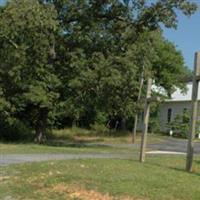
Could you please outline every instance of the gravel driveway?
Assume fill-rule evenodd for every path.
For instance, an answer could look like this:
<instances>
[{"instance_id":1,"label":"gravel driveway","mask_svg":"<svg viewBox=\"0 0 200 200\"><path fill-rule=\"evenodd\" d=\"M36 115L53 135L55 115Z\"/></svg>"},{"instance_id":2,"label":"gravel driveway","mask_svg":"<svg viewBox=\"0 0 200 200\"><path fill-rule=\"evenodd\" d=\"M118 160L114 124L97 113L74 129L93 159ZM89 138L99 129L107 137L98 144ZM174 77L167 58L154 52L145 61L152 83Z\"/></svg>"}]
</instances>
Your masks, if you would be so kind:
<instances>
[{"instance_id":1,"label":"gravel driveway","mask_svg":"<svg viewBox=\"0 0 200 200\"><path fill-rule=\"evenodd\" d=\"M29 162L38 162L52 160L67 160L86 159L127 159L131 158L131 154L122 154L104 153L94 153L70 154L67 153L63 154L53 154L47 153L45 154L9 154L1 155L0 158L0 166L4 166L12 164L24 163Z\"/></svg>"},{"instance_id":2,"label":"gravel driveway","mask_svg":"<svg viewBox=\"0 0 200 200\"><path fill-rule=\"evenodd\" d=\"M168 138L167 138L165 142L161 143L157 143L149 145L149 148L153 149L153 150L168 151L181 152L186 153L187 151L187 140L185 139ZM199 154L200 152L200 141L196 141L195 144L194 152L197 154Z\"/></svg>"},{"instance_id":3,"label":"gravel driveway","mask_svg":"<svg viewBox=\"0 0 200 200\"><path fill-rule=\"evenodd\" d=\"M70 154L67 153L63 154L4 154L0 155L0 166L4 166L6 165L22 163L31 162L38 162L52 160L62 160L83 159L131 159L134 153L133 154L129 154L125 153L123 154L111 153L92 153ZM182 139L168 138L163 142L161 143L149 144L148 146L148 150L170 151L177 152L186 152L187 146L187 140ZM134 144L102 144L105 146L110 146L120 148L124 148L124 147L133 149L137 149L141 146L137 144L133 145ZM200 142L196 142L195 145L195 152L196 154L200 153ZM85 144L89 146L92 144Z\"/></svg>"}]
</instances>

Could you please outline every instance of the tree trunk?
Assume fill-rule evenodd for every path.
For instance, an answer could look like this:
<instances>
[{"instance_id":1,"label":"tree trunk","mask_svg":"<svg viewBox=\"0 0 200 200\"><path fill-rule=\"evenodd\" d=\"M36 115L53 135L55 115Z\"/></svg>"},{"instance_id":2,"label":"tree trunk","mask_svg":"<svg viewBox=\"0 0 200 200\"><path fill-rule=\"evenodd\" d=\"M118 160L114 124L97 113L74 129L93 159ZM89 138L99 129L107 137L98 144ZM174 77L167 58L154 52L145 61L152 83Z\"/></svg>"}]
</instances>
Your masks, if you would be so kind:
<instances>
[{"instance_id":1,"label":"tree trunk","mask_svg":"<svg viewBox=\"0 0 200 200\"><path fill-rule=\"evenodd\" d=\"M39 111L39 115L35 126L35 133L36 137L35 138L35 142L40 143L44 142L46 139L46 128L47 124L48 110L44 108Z\"/></svg>"},{"instance_id":2,"label":"tree trunk","mask_svg":"<svg viewBox=\"0 0 200 200\"><path fill-rule=\"evenodd\" d=\"M76 128L77 126L77 119L73 119L72 124L72 128Z\"/></svg>"},{"instance_id":3,"label":"tree trunk","mask_svg":"<svg viewBox=\"0 0 200 200\"><path fill-rule=\"evenodd\" d=\"M44 142L45 138L45 131L43 127L39 126L38 125L35 129L36 135L35 141L36 143L40 143Z\"/></svg>"},{"instance_id":4,"label":"tree trunk","mask_svg":"<svg viewBox=\"0 0 200 200\"><path fill-rule=\"evenodd\" d=\"M134 126L132 132L132 143L135 143L136 139L137 128L138 120L138 115L136 114L134 118Z\"/></svg>"},{"instance_id":5,"label":"tree trunk","mask_svg":"<svg viewBox=\"0 0 200 200\"><path fill-rule=\"evenodd\" d=\"M118 126L119 122L118 119L115 124L114 130L117 131Z\"/></svg>"},{"instance_id":6,"label":"tree trunk","mask_svg":"<svg viewBox=\"0 0 200 200\"><path fill-rule=\"evenodd\" d=\"M122 131L126 131L126 120L123 116L121 123L121 125Z\"/></svg>"},{"instance_id":7,"label":"tree trunk","mask_svg":"<svg viewBox=\"0 0 200 200\"><path fill-rule=\"evenodd\" d=\"M106 124L106 126L109 130L111 128L110 125L111 120L109 120Z\"/></svg>"}]
</instances>

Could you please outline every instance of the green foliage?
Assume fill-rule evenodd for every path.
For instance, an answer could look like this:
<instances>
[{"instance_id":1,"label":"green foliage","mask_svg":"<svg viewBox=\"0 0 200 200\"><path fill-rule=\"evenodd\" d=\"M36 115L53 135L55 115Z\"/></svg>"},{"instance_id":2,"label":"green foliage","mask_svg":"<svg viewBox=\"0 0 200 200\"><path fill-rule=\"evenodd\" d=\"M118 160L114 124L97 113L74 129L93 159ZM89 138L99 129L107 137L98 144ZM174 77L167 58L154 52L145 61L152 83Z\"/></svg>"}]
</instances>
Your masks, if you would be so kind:
<instances>
[{"instance_id":1,"label":"green foliage","mask_svg":"<svg viewBox=\"0 0 200 200\"><path fill-rule=\"evenodd\" d=\"M150 133L160 133L161 127L160 128L160 123L158 117L159 116L151 116L149 122L149 129Z\"/></svg>"},{"instance_id":2,"label":"green foliage","mask_svg":"<svg viewBox=\"0 0 200 200\"><path fill-rule=\"evenodd\" d=\"M160 133L161 128L160 126L160 122L158 116L160 103L156 102L152 102L151 105L151 111L149 121L149 132L153 134L156 133Z\"/></svg>"},{"instance_id":3,"label":"green foliage","mask_svg":"<svg viewBox=\"0 0 200 200\"><path fill-rule=\"evenodd\" d=\"M26 121L36 132L37 140L41 140L48 126L58 125L64 127L68 124L75 124L79 126L90 127L90 125L105 125L107 120L119 118L127 121L144 107L137 103L140 77L143 70L145 81L150 75L154 78L156 85L163 86L170 95L175 87L184 88L180 80L187 73L181 52L177 51L174 44L169 42L162 36L161 23L168 27L177 27L176 9L181 11L188 17L196 11L196 5L186 0L173 0L167 1L159 0L151 4L147 1L139 0L134 0L128 5L119 0L83 0L79 1L69 0L58 1L54 0L10 0L0 11L0 111L2 116L14 118L20 121ZM146 85L146 81L142 93L143 98Z\"/></svg>"},{"instance_id":4,"label":"green foliage","mask_svg":"<svg viewBox=\"0 0 200 200\"><path fill-rule=\"evenodd\" d=\"M106 113L102 112L97 112L96 116L95 117L95 123L101 124L102 125L106 125L107 121L108 121L108 117Z\"/></svg>"},{"instance_id":5,"label":"green foliage","mask_svg":"<svg viewBox=\"0 0 200 200\"><path fill-rule=\"evenodd\" d=\"M181 11L184 15L189 16L191 16L197 9L197 4L194 2L187 0L170 0L166 1L162 0L153 1L153 2L149 0L132 0L134 9L138 9L136 20L136 27L140 30L146 30L147 28L151 30L154 30L160 27L160 23L163 23L166 27L171 28L177 28L178 22L177 17L177 13L176 15L177 10Z\"/></svg>"},{"instance_id":6,"label":"green foliage","mask_svg":"<svg viewBox=\"0 0 200 200\"><path fill-rule=\"evenodd\" d=\"M49 112L55 104L59 96L57 89L60 83L55 73L51 52L55 41L55 32L57 29L56 12L52 6L48 5L42 5L34 0L14 0L9 2L8 2L0 16L0 24L1 28L0 33L0 43L2 47L0 51L1 59L0 69L1 85L3 89L2 95L14 108L12 115L20 115L21 119L25 118L35 129L46 128L45 122Z\"/></svg>"},{"instance_id":7,"label":"green foliage","mask_svg":"<svg viewBox=\"0 0 200 200\"><path fill-rule=\"evenodd\" d=\"M107 134L109 133L109 129L103 124L100 124L96 123L92 125L91 124L91 129L94 131L95 135L99 135L97 136L104 134L102 135Z\"/></svg>"},{"instance_id":8,"label":"green foliage","mask_svg":"<svg viewBox=\"0 0 200 200\"><path fill-rule=\"evenodd\" d=\"M178 137L182 137L187 138L189 133L190 123L190 119L191 115L189 111L184 111L182 115L176 115L173 121L171 122L167 125L169 130L173 130L173 131ZM199 134L200 126L200 121L198 120L197 119L196 134L196 135Z\"/></svg>"},{"instance_id":9,"label":"green foliage","mask_svg":"<svg viewBox=\"0 0 200 200\"><path fill-rule=\"evenodd\" d=\"M183 57L181 52L177 50L174 44L170 42L163 38L163 36L158 32L152 37L156 37L156 40L154 40L154 44L156 53L156 55L154 58L153 65L152 65L154 77L156 84L162 86L168 93L169 94L173 92L178 87L182 89L184 89L185 83L182 81L183 77L187 77L188 71L187 67L185 67Z\"/></svg>"},{"instance_id":10,"label":"green foliage","mask_svg":"<svg viewBox=\"0 0 200 200\"><path fill-rule=\"evenodd\" d=\"M6 141L24 141L28 140L33 139L33 135L30 127L26 124L22 122L17 119L13 119L11 118L7 120L6 121L1 119L0 122L0 139Z\"/></svg>"},{"instance_id":11,"label":"green foliage","mask_svg":"<svg viewBox=\"0 0 200 200\"><path fill-rule=\"evenodd\" d=\"M175 134L176 135L180 136L181 137L187 137L189 130L189 122L190 121L185 122L183 121L183 117L186 118L186 116L189 121L189 116L177 115L173 121L169 123L168 128L169 126L169 129L173 131Z\"/></svg>"}]
</instances>

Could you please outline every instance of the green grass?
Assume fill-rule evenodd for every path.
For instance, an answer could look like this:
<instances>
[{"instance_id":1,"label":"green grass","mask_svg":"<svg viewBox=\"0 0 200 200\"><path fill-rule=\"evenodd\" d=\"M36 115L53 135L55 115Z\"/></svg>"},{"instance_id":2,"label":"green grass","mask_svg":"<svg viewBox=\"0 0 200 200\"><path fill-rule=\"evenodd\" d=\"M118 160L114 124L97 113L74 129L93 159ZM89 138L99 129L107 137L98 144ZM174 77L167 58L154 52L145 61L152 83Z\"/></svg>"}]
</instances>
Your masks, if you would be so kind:
<instances>
[{"instance_id":1,"label":"green grass","mask_svg":"<svg viewBox=\"0 0 200 200\"><path fill-rule=\"evenodd\" d=\"M0 199L10 196L14 199L36 199L40 200L51 199L59 200L70 199L69 192L62 187L67 188L72 186L78 188L82 187L86 190L93 190L103 193L101 194L108 193L116 197L125 196L136 198L154 200L200 200L200 157L196 157L195 166L195 172L191 174L184 172L185 160L185 156L148 156L147 162L143 164L138 163L136 156L133 160L87 160L65 161L48 162L29 164L17 165L6 167L1 167L1 176L6 178L0 182Z\"/></svg>"},{"instance_id":2,"label":"green grass","mask_svg":"<svg viewBox=\"0 0 200 200\"><path fill-rule=\"evenodd\" d=\"M75 144L63 146L50 146L46 145L28 144L10 144L0 143L0 153L5 155L6 154L32 154L51 153L90 153L94 152L99 153L131 153L136 150L132 149L134 148L125 148L118 147L120 148L108 146L94 145L96 144L89 146L85 146L82 144Z\"/></svg>"},{"instance_id":3,"label":"green grass","mask_svg":"<svg viewBox=\"0 0 200 200\"><path fill-rule=\"evenodd\" d=\"M138 154L132 153L138 151L137 149L128 147L121 147L117 144L131 143L131 138L129 135L116 137L112 136L90 136L86 134L71 134L71 140L67 139L66 133L65 131L57 133L56 137L45 145L29 144L10 144L0 143L0 154L23 153L85 153L92 152L129 153L134 160L101 159L58 161L53 161L37 163L13 165L5 167L0 167L0 199L31 200L35 199L42 200L62 200L66 199L73 200L82 200L77 197L72 198L70 187L80 192L82 187L86 191L94 190L102 194L108 193L112 196L122 199L123 196L128 196L134 199L145 200L199 200L200 198L200 166L200 156L195 156L195 168L194 173L190 174L184 171L185 161L185 156L152 156L148 155L146 163L142 164L138 163ZM155 135L149 135L148 142L151 143L163 142L166 137ZM114 144L114 146L101 146L102 143ZM85 143L95 143L94 145L88 146L84 146ZM95 200L91 196L86 200ZM138 136L137 143L141 142ZM74 147L68 145L73 143ZM105 200L102 197L98 199Z\"/></svg>"},{"instance_id":4,"label":"green grass","mask_svg":"<svg viewBox=\"0 0 200 200\"><path fill-rule=\"evenodd\" d=\"M116 136L112 135L107 136L103 135L95 135L92 131L84 129L79 129L54 130L52 135L50 139L44 144L39 145L32 143L6 143L0 142L0 154L21 154L27 153L25 154L38 153L71 153L98 152L102 152L107 153L105 152L127 153L133 153L134 148L116 146L119 144L131 144L131 136L129 132L129 134L121 135L121 133L112 133L117 135ZM148 135L148 143L154 143L159 142L159 143L163 142L166 137L159 135ZM105 144L114 144L116 147L105 146ZM140 136L138 136L136 143L139 144L140 142Z\"/></svg>"}]
</instances>

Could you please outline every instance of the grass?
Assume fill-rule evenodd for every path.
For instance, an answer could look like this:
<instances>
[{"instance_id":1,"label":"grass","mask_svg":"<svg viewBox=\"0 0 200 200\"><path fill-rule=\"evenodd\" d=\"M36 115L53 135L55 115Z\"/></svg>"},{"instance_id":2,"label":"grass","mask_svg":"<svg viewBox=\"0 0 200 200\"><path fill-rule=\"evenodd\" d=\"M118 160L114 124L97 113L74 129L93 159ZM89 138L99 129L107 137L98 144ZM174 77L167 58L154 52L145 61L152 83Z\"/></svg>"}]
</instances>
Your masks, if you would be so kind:
<instances>
[{"instance_id":1,"label":"grass","mask_svg":"<svg viewBox=\"0 0 200 200\"><path fill-rule=\"evenodd\" d=\"M135 157L134 160L88 160L47 162L30 164L17 165L0 168L2 180L0 184L0 199L3 199L9 196L16 200L27 199L36 199L40 200L51 199L57 200L72 199L82 199L79 197L91 193L94 197L95 192L102 195L101 200L105 199L109 199L107 194L111 197L117 197L122 200L125 196L130 198L128 199L153 200L200 200L200 172L200 166L199 157L196 157L195 166L196 168L193 174L186 173L184 170L185 161L185 157L181 156L148 156L147 162L143 164L139 163ZM72 191L76 191L75 195L71 195ZM84 198L88 200L96 198L94 198ZM79 193L82 193L78 196L75 196Z\"/></svg>"},{"instance_id":2,"label":"grass","mask_svg":"<svg viewBox=\"0 0 200 200\"><path fill-rule=\"evenodd\" d=\"M39 145L32 143L6 143L0 142L0 153L3 154L24 154L24 153L28 154L35 153L33 154L42 153L80 153L97 152L101 152L108 153L106 152L127 153L132 153L134 148L120 146L119 144L131 144L131 137L130 133L125 133L124 135L121 133L113 133L109 135L96 134L89 130L83 129L73 128L75 129L54 130L49 140L44 144ZM167 137L156 134L157 135L149 135L148 139L148 143L155 143L157 142L161 143ZM136 143L139 144L140 142L140 136L138 136Z\"/></svg>"},{"instance_id":3,"label":"grass","mask_svg":"<svg viewBox=\"0 0 200 200\"><path fill-rule=\"evenodd\" d=\"M96 142L113 143L117 143L115 144L122 143L131 143L132 138L131 137L131 132L125 131L127 132L118 132L112 131L107 133L103 133L91 130L78 128L71 128L69 129L53 130L52 134L52 138L54 139L58 139L71 141L74 142L80 141L81 142ZM148 140L149 143L156 142L162 142L166 137L166 136L159 134L151 134L148 136L150 136ZM136 143L140 142L140 133L139 133L137 138Z\"/></svg>"},{"instance_id":4,"label":"grass","mask_svg":"<svg viewBox=\"0 0 200 200\"><path fill-rule=\"evenodd\" d=\"M90 153L94 152L103 153L129 153L133 152L134 149L133 148L119 147L106 146L98 144L93 144L88 146L83 144L65 144L67 145L62 144L62 146L51 146L47 145L27 144L10 144L0 143L0 151L2 155L9 154L32 154L51 153Z\"/></svg>"},{"instance_id":5,"label":"grass","mask_svg":"<svg viewBox=\"0 0 200 200\"><path fill-rule=\"evenodd\" d=\"M142 164L138 163L138 154L133 154L133 152L138 152L138 149L129 146L125 147L119 144L131 144L131 138L128 134L124 136L119 135L115 136L95 135L86 130L62 130L53 132L53 137L46 144L40 145L29 143L13 144L0 143L0 150L1 154L55 153L86 153L90 152L119 153L130 153L132 160L104 159L73 160L67 161L53 161L37 163L13 165L4 167L0 167L0 199L31 200L35 199L42 200L62 200L66 199L73 200L112 200L116 199L127 200L187 200L200 200L200 189L198 186L200 183L200 157L196 155L194 173L190 174L184 171L185 161L185 156L153 156L148 155L146 163ZM149 135L148 140L149 143L162 143L166 137L158 135ZM140 137L138 137L136 143L140 144ZM109 146L104 146L107 144L112 144Z\"/></svg>"}]
</instances>

